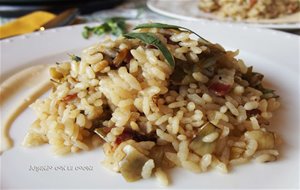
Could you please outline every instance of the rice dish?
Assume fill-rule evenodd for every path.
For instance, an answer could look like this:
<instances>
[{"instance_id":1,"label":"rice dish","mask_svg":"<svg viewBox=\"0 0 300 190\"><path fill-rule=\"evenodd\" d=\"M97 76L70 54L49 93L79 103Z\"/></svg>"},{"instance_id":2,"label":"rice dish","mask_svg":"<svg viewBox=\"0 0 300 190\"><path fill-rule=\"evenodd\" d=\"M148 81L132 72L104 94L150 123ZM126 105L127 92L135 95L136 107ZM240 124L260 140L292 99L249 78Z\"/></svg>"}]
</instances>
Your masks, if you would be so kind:
<instances>
[{"instance_id":1,"label":"rice dish","mask_svg":"<svg viewBox=\"0 0 300 190\"><path fill-rule=\"evenodd\" d=\"M235 20L254 19L272 19L295 13L299 11L300 4L300 0L199 0L198 6L202 11L215 14L223 18L229 17Z\"/></svg>"},{"instance_id":2,"label":"rice dish","mask_svg":"<svg viewBox=\"0 0 300 190\"><path fill-rule=\"evenodd\" d=\"M53 88L48 98L36 101L31 107L36 113L37 118L29 129L24 141L24 146L31 147L49 143L54 154L62 155L102 147L106 157L102 164L112 170L120 173L129 182L148 178L154 175L166 186L169 182L168 177L165 171L170 168L177 166L197 173L215 169L226 174L233 166L248 162L254 159L260 162L268 162L276 160L279 154L278 149L279 137L270 129L270 121L275 111L280 105L278 98L274 91L263 87L263 75L253 71L253 67L247 67L241 59L235 58L240 51L226 51L220 44L213 44L203 39L195 38L189 30L149 27L134 30L136 34L151 34L161 46L148 44L139 39L133 39L122 36L114 40L107 38L99 43L85 49L80 56L71 55L71 59L50 68L50 72ZM162 45L171 53L175 66L170 65L170 57L166 57L166 52L161 51Z\"/></svg>"}]
</instances>

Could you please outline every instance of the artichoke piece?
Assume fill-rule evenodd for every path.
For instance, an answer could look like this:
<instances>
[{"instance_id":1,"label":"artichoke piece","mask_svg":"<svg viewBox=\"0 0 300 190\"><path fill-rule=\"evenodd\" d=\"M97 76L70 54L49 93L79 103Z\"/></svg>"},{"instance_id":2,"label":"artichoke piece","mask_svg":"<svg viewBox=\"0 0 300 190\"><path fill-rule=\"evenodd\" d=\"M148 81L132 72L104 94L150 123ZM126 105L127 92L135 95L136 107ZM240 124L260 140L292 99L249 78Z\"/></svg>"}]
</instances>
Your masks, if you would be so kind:
<instances>
[{"instance_id":1,"label":"artichoke piece","mask_svg":"<svg viewBox=\"0 0 300 190\"><path fill-rule=\"evenodd\" d=\"M54 79L60 80L61 79L64 77L63 74L57 71L56 68L52 67L51 67L49 71L50 72L50 76Z\"/></svg>"},{"instance_id":2,"label":"artichoke piece","mask_svg":"<svg viewBox=\"0 0 300 190\"><path fill-rule=\"evenodd\" d=\"M259 130L252 130L254 131L249 131L245 133L245 137L248 139L252 139L256 140L257 144L258 144L258 148L256 149L260 150L269 149L273 149L275 146L275 137L273 133L271 132L267 132Z\"/></svg>"},{"instance_id":3,"label":"artichoke piece","mask_svg":"<svg viewBox=\"0 0 300 190\"><path fill-rule=\"evenodd\" d=\"M129 182L133 182L138 180L142 178L142 175L141 175L143 167L148 160L150 160L150 159L141 153L132 146L130 145L126 145L123 149L123 150L126 154L125 158L120 162L119 161L120 171L125 180Z\"/></svg>"},{"instance_id":4,"label":"artichoke piece","mask_svg":"<svg viewBox=\"0 0 300 190\"><path fill-rule=\"evenodd\" d=\"M175 164L168 159L165 154L167 152L175 152L174 148L170 145L160 146L156 145L158 146L155 146L151 149L150 154L149 156L154 160L155 164L156 167L167 168L171 168L175 166Z\"/></svg>"},{"instance_id":5,"label":"artichoke piece","mask_svg":"<svg viewBox=\"0 0 300 190\"><path fill-rule=\"evenodd\" d=\"M217 145L217 139L212 142L203 142L203 138L208 135L214 132L218 132L216 133L220 134L220 129L219 129L215 126L209 122L208 122L200 129L199 133L191 142L189 146L189 148L195 152L197 154L201 156L206 155L204 154L209 154L213 153Z\"/></svg>"}]
</instances>

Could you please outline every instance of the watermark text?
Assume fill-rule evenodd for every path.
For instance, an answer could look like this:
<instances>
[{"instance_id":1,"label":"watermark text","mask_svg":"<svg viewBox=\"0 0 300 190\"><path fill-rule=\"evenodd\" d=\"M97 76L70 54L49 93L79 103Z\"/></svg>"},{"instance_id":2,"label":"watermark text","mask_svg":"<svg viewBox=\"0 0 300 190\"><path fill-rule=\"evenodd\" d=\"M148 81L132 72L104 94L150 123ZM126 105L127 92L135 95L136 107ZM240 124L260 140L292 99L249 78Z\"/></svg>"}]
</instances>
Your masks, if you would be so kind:
<instances>
[{"instance_id":1,"label":"watermark text","mask_svg":"<svg viewBox=\"0 0 300 190\"><path fill-rule=\"evenodd\" d=\"M89 165L30 165L28 169L28 171L33 172L90 172L94 170L93 166Z\"/></svg>"}]
</instances>

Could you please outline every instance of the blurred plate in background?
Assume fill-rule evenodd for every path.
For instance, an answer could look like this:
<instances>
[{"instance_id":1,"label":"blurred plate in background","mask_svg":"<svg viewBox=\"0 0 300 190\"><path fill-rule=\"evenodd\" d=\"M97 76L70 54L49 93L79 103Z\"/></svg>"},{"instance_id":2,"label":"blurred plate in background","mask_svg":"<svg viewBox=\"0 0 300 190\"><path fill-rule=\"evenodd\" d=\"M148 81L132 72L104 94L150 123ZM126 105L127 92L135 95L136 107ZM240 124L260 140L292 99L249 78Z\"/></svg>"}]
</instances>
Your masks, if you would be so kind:
<instances>
[{"instance_id":1,"label":"blurred plate in background","mask_svg":"<svg viewBox=\"0 0 300 190\"><path fill-rule=\"evenodd\" d=\"M162 15L167 16L173 18L184 20L193 21L209 20L217 22L224 22L236 25L241 25L255 27L265 28L280 29L287 30L296 29L300 29L300 17L298 22L288 23L290 22L270 23L276 20L274 19L253 21L252 22L240 21L234 21L229 19L221 20L217 17L215 15L202 12L198 7L198 0L184 0L180 1L168 0L148 0L147 5L151 10ZM299 12L294 14L300 14ZM284 17L280 18L281 19ZM278 20L280 19L275 19Z\"/></svg>"}]
</instances>

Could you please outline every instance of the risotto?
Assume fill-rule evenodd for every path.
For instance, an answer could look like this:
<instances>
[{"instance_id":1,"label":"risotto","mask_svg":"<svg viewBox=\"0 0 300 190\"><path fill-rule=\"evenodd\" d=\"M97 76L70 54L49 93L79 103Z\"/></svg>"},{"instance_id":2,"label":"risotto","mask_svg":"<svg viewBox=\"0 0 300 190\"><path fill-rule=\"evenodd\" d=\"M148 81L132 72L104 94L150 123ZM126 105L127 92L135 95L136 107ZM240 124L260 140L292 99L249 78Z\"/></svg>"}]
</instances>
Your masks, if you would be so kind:
<instances>
[{"instance_id":1,"label":"risotto","mask_svg":"<svg viewBox=\"0 0 300 190\"><path fill-rule=\"evenodd\" d=\"M59 63L50 69L51 80L54 86L48 98L37 101L30 107L36 111L37 118L29 129L24 141L24 145L30 147L46 143L50 144L54 153L60 155L93 149L101 146L106 156L103 165L120 174L129 182L156 176L163 184L168 185L168 177L165 170L175 167L180 167L198 173L213 169L226 173L234 166L254 159L260 162L268 162L276 160L279 154L277 149L279 138L270 128L270 121L274 112L280 105L278 97L273 91L262 86L263 75L253 71L252 67L246 67L242 60L235 58L239 52L227 51L220 45L211 43L202 38L195 38L191 31L185 28L157 23L141 25L131 33L113 40L109 38L84 50L80 56L71 55L70 61Z\"/></svg>"},{"instance_id":2,"label":"risotto","mask_svg":"<svg viewBox=\"0 0 300 190\"><path fill-rule=\"evenodd\" d=\"M207 12L213 13L224 18L229 17L237 20L248 19L270 19L280 17L284 15L288 15L299 11L300 5L300 0L199 0L199 7L202 11Z\"/></svg>"}]
</instances>

